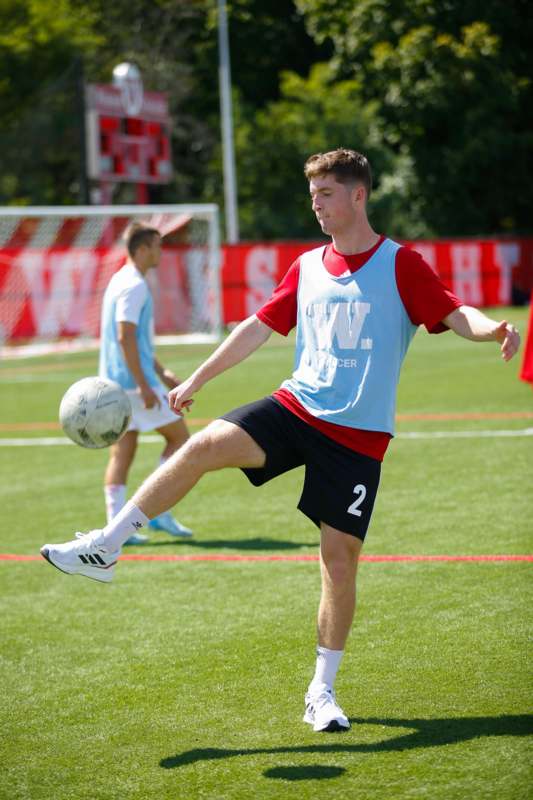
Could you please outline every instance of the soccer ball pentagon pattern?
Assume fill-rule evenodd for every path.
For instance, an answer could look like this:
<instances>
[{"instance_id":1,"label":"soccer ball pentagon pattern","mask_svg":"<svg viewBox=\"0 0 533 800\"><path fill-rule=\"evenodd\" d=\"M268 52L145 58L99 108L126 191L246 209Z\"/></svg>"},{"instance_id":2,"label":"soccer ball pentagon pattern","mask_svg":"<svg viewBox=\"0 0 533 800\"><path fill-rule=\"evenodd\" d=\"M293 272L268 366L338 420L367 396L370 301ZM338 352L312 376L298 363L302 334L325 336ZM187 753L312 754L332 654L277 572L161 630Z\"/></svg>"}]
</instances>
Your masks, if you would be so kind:
<instances>
[{"instance_id":1,"label":"soccer ball pentagon pattern","mask_svg":"<svg viewBox=\"0 0 533 800\"><path fill-rule=\"evenodd\" d=\"M109 446L119 440L126 430L130 422L132 412L130 400L124 390L114 381L98 377L87 377L76 382L68 389L60 402L59 417L64 433L75 443L86 448L97 449Z\"/></svg>"}]
</instances>

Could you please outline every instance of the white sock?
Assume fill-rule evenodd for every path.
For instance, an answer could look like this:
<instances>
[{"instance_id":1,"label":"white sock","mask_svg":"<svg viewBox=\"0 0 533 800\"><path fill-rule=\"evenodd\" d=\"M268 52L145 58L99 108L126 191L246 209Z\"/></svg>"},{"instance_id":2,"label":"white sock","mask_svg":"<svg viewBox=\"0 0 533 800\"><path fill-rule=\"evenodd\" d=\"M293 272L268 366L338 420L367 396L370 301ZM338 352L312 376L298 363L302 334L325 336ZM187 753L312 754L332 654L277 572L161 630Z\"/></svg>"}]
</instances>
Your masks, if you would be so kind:
<instances>
[{"instance_id":1,"label":"white sock","mask_svg":"<svg viewBox=\"0 0 533 800\"><path fill-rule=\"evenodd\" d=\"M104 490L106 511L107 523L111 522L111 521L125 505L126 499L126 485L118 484L110 484L108 485L104 485Z\"/></svg>"},{"instance_id":2,"label":"white sock","mask_svg":"<svg viewBox=\"0 0 533 800\"><path fill-rule=\"evenodd\" d=\"M107 525L103 530L102 538L104 546L112 552L118 551L126 540L134 533L148 524L149 518L135 505L130 500Z\"/></svg>"},{"instance_id":3,"label":"white sock","mask_svg":"<svg viewBox=\"0 0 533 800\"><path fill-rule=\"evenodd\" d=\"M333 688L336 676L344 650L332 650L318 645L315 673L313 678L309 686L309 691L318 690L325 686L331 689Z\"/></svg>"}]
</instances>

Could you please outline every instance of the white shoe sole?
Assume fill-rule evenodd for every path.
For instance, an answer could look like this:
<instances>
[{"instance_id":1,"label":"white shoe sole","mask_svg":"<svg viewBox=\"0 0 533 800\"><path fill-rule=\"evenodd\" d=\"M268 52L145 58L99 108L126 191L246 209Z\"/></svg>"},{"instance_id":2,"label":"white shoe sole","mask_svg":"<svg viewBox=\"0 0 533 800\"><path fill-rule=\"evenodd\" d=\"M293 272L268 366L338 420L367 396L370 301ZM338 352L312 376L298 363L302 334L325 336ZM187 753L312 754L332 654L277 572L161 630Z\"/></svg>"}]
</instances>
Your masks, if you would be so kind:
<instances>
[{"instance_id":1,"label":"white shoe sole","mask_svg":"<svg viewBox=\"0 0 533 800\"><path fill-rule=\"evenodd\" d=\"M45 545L40 551L42 557L59 570L67 574L76 575L80 575L96 581L110 583L113 578L114 568L116 561L104 567L100 567L84 566L82 569L73 567L71 568L67 565L58 563L53 560L47 547Z\"/></svg>"},{"instance_id":2,"label":"white shoe sole","mask_svg":"<svg viewBox=\"0 0 533 800\"><path fill-rule=\"evenodd\" d=\"M321 725L316 722L313 714L306 709L303 718L304 722L312 726L315 732L341 732L349 730L351 726L349 720L344 716L340 717L336 717Z\"/></svg>"},{"instance_id":3,"label":"white shoe sole","mask_svg":"<svg viewBox=\"0 0 533 800\"><path fill-rule=\"evenodd\" d=\"M343 732L350 729L350 723L343 720L335 719L330 720L329 722L321 727L317 724L311 716L306 713L303 718L303 721L313 727L314 732Z\"/></svg>"}]
</instances>

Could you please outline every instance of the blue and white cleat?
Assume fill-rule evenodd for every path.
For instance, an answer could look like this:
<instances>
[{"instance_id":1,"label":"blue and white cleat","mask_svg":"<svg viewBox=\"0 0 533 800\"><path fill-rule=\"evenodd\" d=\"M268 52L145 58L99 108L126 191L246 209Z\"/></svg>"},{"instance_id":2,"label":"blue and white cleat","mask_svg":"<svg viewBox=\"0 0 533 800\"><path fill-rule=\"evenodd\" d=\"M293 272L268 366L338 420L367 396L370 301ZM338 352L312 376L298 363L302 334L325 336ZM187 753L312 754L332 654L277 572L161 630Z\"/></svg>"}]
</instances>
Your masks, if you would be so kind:
<instances>
[{"instance_id":1,"label":"blue and white cleat","mask_svg":"<svg viewBox=\"0 0 533 800\"><path fill-rule=\"evenodd\" d=\"M141 533L135 532L123 543L123 546L138 546L147 544L150 540L149 537Z\"/></svg>"},{"instance_id":2,"label":"blue and white cleat","mask_svg":"<svg viewBox=\"0 0 533 800\"><path fill-rule=\"evenodd\" d=\"M193 536L192 530L183 525L173 518L170 512L168 511L159 515L149 522L149 527L153 530L165 532L176 537L189 538Z\"/></svg>"}]
</instances>

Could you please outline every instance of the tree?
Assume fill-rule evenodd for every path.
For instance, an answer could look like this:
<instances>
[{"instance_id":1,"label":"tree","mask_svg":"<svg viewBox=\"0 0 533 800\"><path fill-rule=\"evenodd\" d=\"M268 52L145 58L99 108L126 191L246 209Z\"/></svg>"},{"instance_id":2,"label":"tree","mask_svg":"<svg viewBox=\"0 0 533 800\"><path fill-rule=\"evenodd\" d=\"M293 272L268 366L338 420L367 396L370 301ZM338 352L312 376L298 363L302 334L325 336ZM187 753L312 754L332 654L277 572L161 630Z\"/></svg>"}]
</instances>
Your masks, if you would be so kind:
<instances>
[{"instance_id":1,"label":"tree","mask_svg":"<svg viewBox=\"0 0 533 800\"><path fill-rule=\"evenodd\" d=\"M76 192L80 164L78 156L80 143L77 104L76 64L79 52L94 53L101 41L94 31L94 16L89 8L70 0L57 0L52 14L48 0L9 0L3 3L0 30L0 108L3 124L0 139L0 202L17 204L62 202Z\"/></svg>"},{"instance_id":2,"label":"tree","mask_svg":"<svg viewBox=\"0 0 533 800\"><path fill-rule=\"evenodd\" d=\"M367 151L375 166L378 179L371 203L372 218L379 229L387 229L401 235L417 221L404 201L408 185L392 151L386 146L376 147L377 123L374 106L361 104L358 81L334 81L329 64L316 64L307 79L288 71L282 73L280 87L281 98L256 111L248 107L240 97L236 95L236 152L238 169L241 233L243 238L318 238L320 232L310 208L307 184L303 175L303 164L312 153L340 146L354 147Z\"/></svg>"},{"instance_id":3,"label":"tree","mask_svg":"<svg viewBox=\"0 0 533 800\"><path fill-rule=\"evenodd\" d=\"M446 235L529 231L531 227L533 134L529 110L532 103L531 24L527 0L349 0L228 0L233 85L236 104L235 125L243 236L316 236L300 179L303 160L314 150L329 149L342 141L369 152L377 180L372 207L378 226L396 235ZM147 87L168 92L173 123L172 140L175 176L171 185L152 189L152 202L222 200L216 0L84 0L56 0L52 11L48 0L4 0L0 9L0 108L3 123L0 138L0 203L76 203L79 197L80 149L78 66L83 60L87 80L109 82L114 64L129 59L140 66ZM125 184L115 200L128 199Z\"/></svg>"},{"instance_id":4,"label":"tree","mask_svg":"<svg viewBox=\"0 0 533 800\"><path fill-rule=\"evenodd\" d=\"M281 73L286 70L305 77L316 61L329 58L332 53L330 44L319 45L306 33L304 18L291 0L228 0L227 5L231 62L232 84L238 104L234 126L237 137L243 138L245 134L238 128L268 104L279 99L281 91ZM200 0L205 9L205 19L197 25L189 40L189 58L194 85L190 93L186 107L196 120L203 120L211 133L208 143L192 139L189 149L182 154L184 160L196 161L203 158L203 170L194 186L199 197L224 203L220 190L222 179L222 167L220 155L220 125L218 71L219 57L217 31L218 22L216 0ZM262 164L250 165L254 171L260 171ZM237 164L240 182L242 176L241 164Z\"/></svg>"},{"instance_id":5,"label":"tree","mask_svg":"<svg viewBox=\"0 0 533 800\"><path fill-rule=\"evenodd\" d=\"M152 188L152 202L200 201L204 198L213 162L218 172L212 182L221 183L221 172L212 157L220 138L216 1L210 0L115 0L112 4L105 0L57 0L52 9L48 0L5 0L0 10L0 103L4 122L0 136L0 203L76 203L79 195L80 149L80 116L77 68L82 59L87 80L94 82L110 82L113 67L120 61L132 61L140 67L146 87L168 92L172 121L172 143L175 177L169 186ZM262 0L229 0L234 85L254 109L279 96L278 74L281 67L305 72L319 52L330 49L317 46L307 34L302 19L291 0L274 0L266 7ZM128 187L124 184L116 194L115 200L128 199Z\"/></svg>"},{"instance_id":6,"label":"tree","mask_svg":"<svg viewBox=\"0 0 533 800\"><path fill-rule=\"evenodd\" d=\"M309 32L320 42L331 40L334 46L334 68L339 79L357 75L364 100L377 103L382 122L381 140L398 150L403 147L414 164L422 216L430 227L440 235L476 234L531 230L532 191L530 179L533 138L530 121L531 91L531 24L526 0L503 3L498 0L357 0L337 0L333 8L326 0L297 0L298 6L305 14Z\"/></svg>"}]
</instances>

